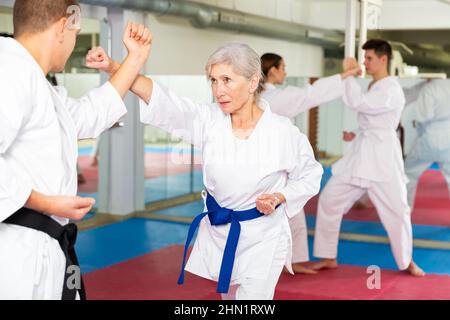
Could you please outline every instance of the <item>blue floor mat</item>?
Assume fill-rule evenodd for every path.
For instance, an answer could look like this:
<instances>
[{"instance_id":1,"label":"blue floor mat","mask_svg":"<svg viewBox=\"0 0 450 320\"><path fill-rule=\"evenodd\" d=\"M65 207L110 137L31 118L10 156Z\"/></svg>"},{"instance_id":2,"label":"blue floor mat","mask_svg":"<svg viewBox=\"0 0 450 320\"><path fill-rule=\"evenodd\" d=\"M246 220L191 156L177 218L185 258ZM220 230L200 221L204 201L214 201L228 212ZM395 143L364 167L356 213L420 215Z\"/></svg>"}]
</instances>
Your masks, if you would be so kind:
<instances>
[{"instance_id":1,"label":"blue floor mat","mask_svg":"<svg viewBox=\"0 0 450 320\"><path fill-rule=\"evenodd\" d=\"M80 232L77 241L76 248L81 267L83 273L90 272L118 263L122 262L173 244L180 244L185 242L189 226L185 224L166 222L161 222L145 219L140 219L136 218L86 231Z\"/></svg>"},{"instance_id":2,"label":"blue floor mat","mask_svg":"<svg viewBox=\"0 0 450 320\"><path fill-rule=\"evenodd\" d=\"M90 272L121 262L125 261L167 246L175 244L184 244L189 226L185 224L155 221L144 219L131 219L126 221L85 231L80 233L76 246L83 273ZM339 242L339 263L363 266L376 265L382 268L391 269L397 269L389 245L357 242L344 240ZM450 275L450 250L422 249L414 248L414 259L427 273L444 274ZM309 236L309 250L312 257L312 240Z\"/></svg>"}]
</instances>

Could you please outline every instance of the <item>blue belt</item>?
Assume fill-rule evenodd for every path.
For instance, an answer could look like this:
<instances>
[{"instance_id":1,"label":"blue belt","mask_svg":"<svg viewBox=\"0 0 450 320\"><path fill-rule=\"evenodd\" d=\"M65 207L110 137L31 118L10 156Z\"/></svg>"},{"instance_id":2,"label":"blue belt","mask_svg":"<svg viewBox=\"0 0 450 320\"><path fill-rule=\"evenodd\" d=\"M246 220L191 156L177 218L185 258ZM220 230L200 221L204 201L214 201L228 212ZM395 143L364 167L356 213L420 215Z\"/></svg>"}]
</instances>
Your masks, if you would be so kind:
<instances>
[{"instance_id":1,"label":"blue belt","mask_svg":"<svg viewBox=\"0 0 450 320\"><path fill-rule=\"evenodd\" d=\"M221 207L212 196L208 192L206 200L207 211L195 217L190 226L185 246L182 265L182 269L178 280L178 284L184 284L184 271L187 251L195 232L198 227L201 220L207 215L208 215L211 225L222 225L230 223L231 224L222 260L219 276L217 290L218 293L228 293L229 286L232 273L236 250L240 234L241 227L239 222L255 219L264 215L255 208L242 211L236 211Z\"/></svg>"}]
</instances>

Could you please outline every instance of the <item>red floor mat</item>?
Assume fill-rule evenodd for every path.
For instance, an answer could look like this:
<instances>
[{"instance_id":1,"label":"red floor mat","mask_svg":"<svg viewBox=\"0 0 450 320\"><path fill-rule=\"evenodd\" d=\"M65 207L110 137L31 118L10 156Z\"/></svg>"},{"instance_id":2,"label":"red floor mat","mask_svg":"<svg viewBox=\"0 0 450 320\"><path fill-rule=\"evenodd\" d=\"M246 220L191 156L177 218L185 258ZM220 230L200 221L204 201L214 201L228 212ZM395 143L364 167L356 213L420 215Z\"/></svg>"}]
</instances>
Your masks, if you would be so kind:
<instances>
[{"instance_id":1,"label":"red floor mat","mask_svg":"<svg viewBox=\"0 0 450 320\"><path fill-rule=\"evenodd\" d=\"M219 299L220 295L215 292L217 283L186 273L185 284L181 286L176 284L180 268L180 259L182 255L183 247L179 245L165 248L113 266L90 273L85 275L86 288L89 299L98 300L118 299L181 300L208 300ZM322 271L317 275L312 276L283 274L277 287L274 299L292 300L303 299L366 299L450 299L450 276L434 275L429 275L423 278L416 278L404 273L388 270L381 270L381 289L369 290L366 284L368 276L364 267L341 265L338 269Z\"/></svg>"}]
</instances>

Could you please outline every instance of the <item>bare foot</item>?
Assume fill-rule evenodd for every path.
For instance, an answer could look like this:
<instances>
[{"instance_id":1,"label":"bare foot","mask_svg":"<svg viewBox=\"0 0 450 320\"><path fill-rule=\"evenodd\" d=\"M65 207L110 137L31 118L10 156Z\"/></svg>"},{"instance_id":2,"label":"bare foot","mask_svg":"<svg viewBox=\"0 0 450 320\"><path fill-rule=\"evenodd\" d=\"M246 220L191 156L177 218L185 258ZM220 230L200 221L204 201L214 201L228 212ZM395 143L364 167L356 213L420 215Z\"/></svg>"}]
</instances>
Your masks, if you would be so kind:
<instances>
[{"instance_id":1,"label":"bare foot","mask_svg":"<svg viewBox=\"0 0 450 320\"><path fill-rule=\"evenodd\" d=\"M319 273L317 271L310 268L301 263L293 263L292 266L292 270L293 270L295 274L315 274Z\"/></svg>"},{"instance_id":2,"label":"bare foot","mask_svg":"<svg viewBox=\"0 0 450 320\"><path fill-rule=\"evenodd\" d=\"M426 275L426 273L417 265L412 261L409 265L407 269L408 272L412 275L418 277L422 277Z\"/></svg>"},{"instance_id":3,"label":"bare foot","mask_svg":"<svg viewBox=\"0 0 450 320\"><path fill-rule=\"evenodd\" d=\"M334 269L338 267L337 260L335 259L322 259L318 262L316 262L311 265L311 269L315 270L328 269Z\"/></svg>"}]
</instances>

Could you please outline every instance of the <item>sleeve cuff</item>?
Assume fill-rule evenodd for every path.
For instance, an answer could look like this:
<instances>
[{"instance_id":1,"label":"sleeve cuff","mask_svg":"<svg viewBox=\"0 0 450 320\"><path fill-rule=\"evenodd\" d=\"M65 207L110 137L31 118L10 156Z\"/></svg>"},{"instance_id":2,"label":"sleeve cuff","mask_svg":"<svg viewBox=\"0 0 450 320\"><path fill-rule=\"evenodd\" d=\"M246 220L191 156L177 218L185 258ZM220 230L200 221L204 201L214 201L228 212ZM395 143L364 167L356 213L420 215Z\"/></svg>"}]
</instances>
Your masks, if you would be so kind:
<instances>
[{"instance_id":1,"label":"sleeve cuff","mask_svg":"<svg viewBox=\"0 0 450 320\"><path fill-rule=\"evenodd\" d=\"M351 102L351 93L353 92L353 88L352 88L356 83L355 77L351 76L342 81L343 95L342 97L344 102L347 106L352 107Z\"/></svg>"},{"instance_id":2,"label":"sleeve cuff","mask_svg":"<svg viewBox=\"0 0 450 320\"><path fill-rule=\"evenodd\" d=\"M340 96L344 95L344 79L343 81L340 74L337 74L324 79L327 79L327 87L332 88L334 95L335 98L342 97Z\"/></svg>"},{"instance_id":3,"label":"sleeve cuff","mask_svg":"<svg viewBox=\"0 0 450 320\"><path fill-rule=\"evenodd\" d=\"M287 186L280 191L277 192L282 193L285 198L285 202L284 204L285 212L288 218L291 218L298 214L302 209L304 207L299 205L298 196L296 195L292 195L291 191L290 191Z\"/></svg>"},{"instance_id":4,"label":"sleeve cuff","mask_svg":"<svg viewBox=\"0 0 450 320\"><path fill-rule=\"evenodd\" d=\"M333 82L333 86L335 86L340 93L341 94L343 94L344 90L344 79L343 81L340 74L336 74L336 75L329 77L331 78Z\"/></svg>"},{"instance_id":5,"label":"sleeve cuff","mask_svg":"<svg viewBox=\"0 0 450 320\"><path fill-rule=\"evenodd\" d=\"M110 112L108 115L108 126L110 127L120 119L127 114L127 110L125 104L122 98L117 91L108 80L105 84L100 87L100 91L105 91L103 95L107 101L106 100L106 104L110 106Z\"/></svg>"},{"instance_id":6,"label":"sleeve cuff","mask_svg":"<svg viewBox=\"0 0 450 320\"><path fill-rule=\"evenodd\" d=\"M160 85L153 81L153 85L151 97L150 98L149 103L146 103L143 99L139 99L140 109L140 119L142 123L148 124L152 124L153 122L154 116L153 116L156 111L157 113L157 106L161 104L157 102L162 100L163 90Z\"/></svg>"},{"instance_id":7,"label":"sleeve cuff","mask_svg":"<svg viewBox=\"0 0 450 320\"><path fill-rule=\"evenodd\" d=\"M0 222L3 221L20 209L25 205L27 201L30 196L32 191L31 187L20 187L22 188L18 188L17 192L15 194L14 198L5 200L6 201L0 201L0 207L2 208L2 212L0 212Z\"/></svg>"}]
</instances>

